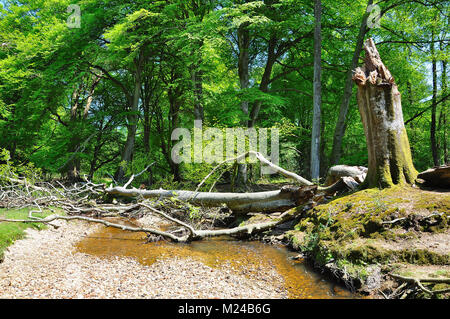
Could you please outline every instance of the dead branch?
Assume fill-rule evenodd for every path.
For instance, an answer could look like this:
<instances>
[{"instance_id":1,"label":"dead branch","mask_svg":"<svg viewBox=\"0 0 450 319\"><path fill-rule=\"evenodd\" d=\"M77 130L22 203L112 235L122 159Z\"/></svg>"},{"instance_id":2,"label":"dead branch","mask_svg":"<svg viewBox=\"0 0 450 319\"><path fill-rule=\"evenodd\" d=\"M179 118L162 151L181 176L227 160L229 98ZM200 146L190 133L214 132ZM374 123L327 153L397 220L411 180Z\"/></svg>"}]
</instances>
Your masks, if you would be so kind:
<instances>
[{"instance_id":1,"label":"dead branch","mask_svg":"<svg viewBox=\"0 0 450 319\"><path fill-rule=\"evenodd\" d=\"M68 221L75 220L82 220L87 222L103 224L107 227L111 227L133 232L141 232L164 237L178 243L189 242L195 240L200 240L209 237L214 237L226 235L239 235L244 234L249 235L270 229L280 224L284 223L293 219L301 213L301 209L294 209L287 211L271 221L246 225L229 229L209 230L195 230L190 226L162 212L157 210L146 204L140 204L140 205L177 224L181 225L189 230L189 234L184 236L177 236L172 233L150 228L136 227L132 227L109 222L109 221L82 216L66 216L54 215L41 219L24 219L20 220L14 219L4 219L0 218L0 222L38 223L44 223L46 224L56 220L64 220Z\"/></svg>"},{"instance_id":2,"label":"dead branch","mask_svg":"<svg viewBox=\"0 0 450 319\"><path fill-rule=\"evenodd\" d=\"M345 176L340 178L333 184L327 187L323 187L317 186L300 176L292 172L286 170L270 162L259 152L249 151L234 158L225 160L214 167L210 173L199 183L195 191L175 190L144 190L133 188L127 189L133 177L123 187L119 186L106 188L105 192L112 195L117 195L126 197L143 198L157 198L161 199L175 197L182 201L188 202L196 205L208 207L217 207L225 203L233 212L239 213L258 212L273 212L282 211L299 205L305 202L302 197L298 195L303 193L303 190L316 192L317 191L330 195L342 191L354 190L359 184L354 178ZM231 161L237 161L247 156L254 156L262 163L266 164L276 171L304 186L302 187L289 187L274 191L247 193L225 193L203 192L198 191L201 187L217 170L222 165Z\"/></svg>"},{"instance_id":3,"label":"dead branch","mask_svg":"<svg viewBox=\"0 0 450 319\"><path fill-rule=\"evenodd\" d=\"M220 163L212 169L210 173L199 183L195 190L196 194L200 188L217 169L224 164L231 161L237 161L249 155L256 157L260 162L270 167L277 172L303 186L310 186L314 185L313 183L293 172L291 172L273 163L264 157L261 153L253 151L249 151L234 158L228 159ZM358 174L342 174L335 179L329 186L324 187L318 186L316 190L329 194L333 194L340 191L354 190L359 184L363 182L366 176L366 168L361 166L357 168L358 170Z\"/></svg>"},{"instance_id":4,"label":"dead branch","mask_svg":"<svg viewBox=\"0 0 450 319\"><path fill-rule=\"evenodd\" d=\"M137 174L132 174L132 175L129 180L123 187L126 188L129 186L134 179L134 178L139 176L143 174L144 172L148 170L148 168L149 168L157 162L154 162L150 164L139 173Z\"/></svg>"},{"instance_id":5,"label":"dead branch","mask_svg":"<svg viewBox=\"0 0 450 319\"><path fill-rule=\"evenodd\" d=\"M105 190L108 194L129 197L155 198L162 199L175 197L178 199L195 205L209 207L219 207L225 203L232 211L237 213L260 212L272 212L281 211L301 205L314 196L317 186L304 186L302 187L284 187L280 190L250 193L235 193L199 192L180 190L143 190L134 188L130 189L126 189L122 187L109 188Z\"/></svg>"},{"instance_id":6,"label":"dead branch","mask_svg":"<svg viewBox=\"0 0 450 319\"><path fill-rule=\"evenodd\" d=\"M120 229L133 232L142 232L155 235L162 236L171 240L175 242L185 242L189 239L186 237L178 237L170 233L154 229L148 228L133 227L112 223L105 220L92 218L83 216L67 216L53 215L42 219L35 219L31 220L27 219L23 220L9 219L4 219L0 218L0 222L9 222L32 223L48 223L57 220L64 220L68 221L75 220L81 220L93 223L97 223L102 224L106 226Z\"/></svg>"},{"instance_id":7,"label":"dead branch","mask_svg":"<svg viewBox=\"0 0 450 319\"><path fill-rule=\"evenodd\" d=\"M237 157L228 159L223 161L214 167L212 171L200 182L195 191L197 193L200 188L211 176L219 167L226 163L231 162L236 162L250 155L255 157L262 163L267 165L284 176L289 178L297 182L301 185L310 186L315 184L294 173L286 170L280 167L266 159L261 153L253 151L249 151L238 156Z\"/></svg>"}]
</instances>

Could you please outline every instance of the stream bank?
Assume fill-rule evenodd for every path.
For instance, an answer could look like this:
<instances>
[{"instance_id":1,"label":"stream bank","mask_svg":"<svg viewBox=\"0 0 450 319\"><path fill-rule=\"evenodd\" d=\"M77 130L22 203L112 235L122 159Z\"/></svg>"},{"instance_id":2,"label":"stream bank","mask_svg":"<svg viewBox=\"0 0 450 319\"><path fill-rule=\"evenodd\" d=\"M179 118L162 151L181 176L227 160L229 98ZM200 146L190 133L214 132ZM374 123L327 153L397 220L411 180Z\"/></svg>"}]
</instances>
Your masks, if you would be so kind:
<instances>
[{"instance_id":1,"label":"stream bank","mask_svg":"<svg viewBox=\"0 0 450 319\"><path fill-rule=\"evenodd\" d=\"M450 194L449 190L433 190L407 186L396 186L385 189L367 189L343 196L304 212L294 229L284 233L282 239L294 249L302 253L317 267L344 282L358 292L377 298L449 298L450 294L432 294L426 293L413 284L409 284L398 290L403 282L394 279L390 274L419 279L441 279L446 280L450 278L450 232L449 228ZM450 288L448 284L432 284L428 289L439 290Z\"/></svg>"},{"instance_id":2,"label":"stream bank","mask_svg":"<svg viewBox=\"0 0 450 319\"><path fill-rule=\"evenodd\" d=\"M73 222L57 221L58 229L49 228L43 231L27 230L27 236L8 248L4 262L0 264L0 298L190 298L353 298L352 294L342 288L324 280L300 261L294 261L288 258L293 255L283 247L275 247L258 242L247 242L231 240L223 238L188 244L174 244L163 241L145 244L145 234L131 233L78 221ZM141 220L143 224L156 222L148 216Z\"/></svg>"},{"instance_id":3,"label":"stream bank","mask_svg":"<svg viewBox=\"0 0 450 319\"><path fill-rule=\"evenodd\" d=\"M275 273L272 277L273 284L236 275L228 270L209 267L191 258L182 258L175 256L159 260L149 266L141 264L134 258L123 256L110 256L106 258L95 256L77 251L74 245L101 230L104 227L80 222L70 222L58 221L59 229L49 228L43 231L27 230L27 236L8 248L4 262L0 264L0 298L147 298L286 298L286 291L278 284L279 280Z\"/></svg>"}]
</instances>

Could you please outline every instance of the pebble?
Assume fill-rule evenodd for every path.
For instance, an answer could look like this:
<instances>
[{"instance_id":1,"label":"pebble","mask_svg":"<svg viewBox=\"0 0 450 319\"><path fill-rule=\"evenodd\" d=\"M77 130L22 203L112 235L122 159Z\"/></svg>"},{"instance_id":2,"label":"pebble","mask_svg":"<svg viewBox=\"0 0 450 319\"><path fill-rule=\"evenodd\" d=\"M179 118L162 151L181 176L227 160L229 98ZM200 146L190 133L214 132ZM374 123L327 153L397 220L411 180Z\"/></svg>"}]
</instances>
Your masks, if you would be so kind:
<instances>
[{"instance_id":1,"label":"pebble","mask_svg":"<svg viewBox=\"0 0 450 319\"><path fill-rule=\"evenodd\" d=\"M0 298L37 298L51 299L72 298L76 299L117 298L123 299L130 298L239 298L288 298L282 277L276 273L265 274L242 275L225 268L212 268L196 260L188 258L162 258L150 266L143 265L131 258L123 257L103 258L74 251L74 244L85 236L98 230L100 226L78 221L73 222L55 221L61 227L57 229L50 228L40 231L28 228L26 238L15 242L5 254L5 261L0 264Z\"/></svg>"}]
</instances>

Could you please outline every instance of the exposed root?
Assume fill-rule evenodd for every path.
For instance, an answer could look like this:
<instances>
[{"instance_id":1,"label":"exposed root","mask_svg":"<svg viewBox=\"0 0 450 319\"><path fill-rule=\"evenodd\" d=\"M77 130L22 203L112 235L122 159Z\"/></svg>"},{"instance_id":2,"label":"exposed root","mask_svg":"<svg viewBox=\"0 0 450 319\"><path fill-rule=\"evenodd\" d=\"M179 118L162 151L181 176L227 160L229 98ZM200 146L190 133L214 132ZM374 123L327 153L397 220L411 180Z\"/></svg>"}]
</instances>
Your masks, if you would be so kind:
<instances>
[{"instance_id":1,"label":"exposed root","mask_svg":"<svg viewBox=\"0 0 450 319\"><path fill-rule=\"evenodd\" d=\"M431 290L425 287L424 284L432 284L441 283L450 284L450 278L419 278L407 277L394 274L388 274L392 277L403 282L404 282L391 296L395 294L398 295L398 291L402 289L407 286L405 283L409 283L414 285L419 288L424 292L428 294L433 295L441 294L450 292L450 288L446 289L436 290Z\"/></svg>"}]
</instances>

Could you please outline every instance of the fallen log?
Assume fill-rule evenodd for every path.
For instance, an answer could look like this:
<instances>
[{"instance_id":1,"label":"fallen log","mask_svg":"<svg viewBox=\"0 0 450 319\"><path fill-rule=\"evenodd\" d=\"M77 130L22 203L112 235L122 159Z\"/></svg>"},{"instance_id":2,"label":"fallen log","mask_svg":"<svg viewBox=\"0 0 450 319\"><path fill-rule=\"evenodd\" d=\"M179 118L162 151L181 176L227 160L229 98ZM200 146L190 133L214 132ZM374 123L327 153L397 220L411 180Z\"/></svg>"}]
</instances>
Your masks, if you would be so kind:
<instances>
[{"instance_id":1,"label":"fallen log","mask_svg":"<svg viewBox=\"0 0 450 319\"><path fill-rule=\"evenodd\" d=\"M317 186L290 187L284 187L279 190L250 193L233 193L199 192L180 190L145 190L133 188L129 189L120 186L107 188L105 192L111 195L115 195L138 198L139 197L147 199L154 198L160 200L175 197L179 200L191 203L192 204L205 207L218 207L224 204L235 213L262 212L266 213L283 211L306 203L316 194Z\"/></svg>"},{"instance_id":2,"label":"fallen log","mask_svg":"<svg viewBox=\"0 0 450 319\"><path fill-rule=\"evenodd\" d=\"M275 212L282 212L286 210L303 204L316 195L333 195L338 192L353 190L360 184L351 177L342 177L335 183L326 187L315 185L296 174L288 171L270 162L257 152L248 152L237 157L242 158L246 155L251 155L281 174L293 180L302 186L294 186L284 187L279 190L251 193L231 193L197 192L203 183L212 175L223 162L218 165L204 178L195 191L179 190L151 190L128 188L135 176L139 176L142 172L136 175L132 175L129 181L123 186L107 187L103 184L94 184L88 180L79 186L75 185L70 189L59 183L63 190L59 191L49 183L52 189L31 185L25 180L6 177L10 183L26 188L30 187L35 191L51 193L57 192L60 197L86 201L92 195L100 195L104 193L115 196L149 199L162 199L173 198L199 206L206 207L218 207L225 205L236 214L242 214L252 212L268 213ZM103 214L105 210L91 205L80 208L78 202L63 204L70 207L69 213L84 213L95 212ZM54 201L59 199L55 197Z\"/></svg>"},{"instance_id":3,"label":"fallen log","mask_svg":"<svg viewBox=\"0 0 450 319\"><path fill-rule=\"evenodd\" d=\"M361 183L363 182L366 176L367 172L367 168L362 166L335 165L331 167L328 171L327 176L325 181L325 185L328 186L333 184L337 182L340 178L345 177L352 177L356 182Z\"/></svg>"},{"instance_id":4,"label":"fallen log","mask_svg":"<svg viewBox=\"0 0 450 319\"><path fill-rule=\"evenodd\" d=\"M200 182L195 191L177 190L150 190L131 188L127 188L134 176L123 186L111 186L105 190L106 194L127 197L150 199L150 198L163 199L175 197L179 200L203 207L216 207L225 205L236 214L254 212L267 213L284 211L291 208L304 204L315 195L319 193L327 195L333 195L338 192L354 190L364 179L366 169L358 166L356 174L350 174L354 176L345 176L337 178L336 181L329 186L325 187L318 186L298 175L292 172L286 170L268 160L260 152L249 151L234 158L223 161L213 168L211 172ZM230 161L236 161L246 156L253 156L262 163L270 167L277 172L301 185L300 187L291 186L272 191L249 193L228 193L206 192L199 192L200 187L205 183L220 166Z\"/></svg>"},{"instance_id":5,"label":"fallen log","mask_svg":"<svg viewBox=\"0 0 450 319\"><path fill-rule=\"evenodd\" d=\"M425 181L424 185L427 186L433 186L446 188L450 188L450 165L444 165L442 166L435 167L427 170L418 174L418 178L422 179Z\"/></svg>"}]
</instances>

